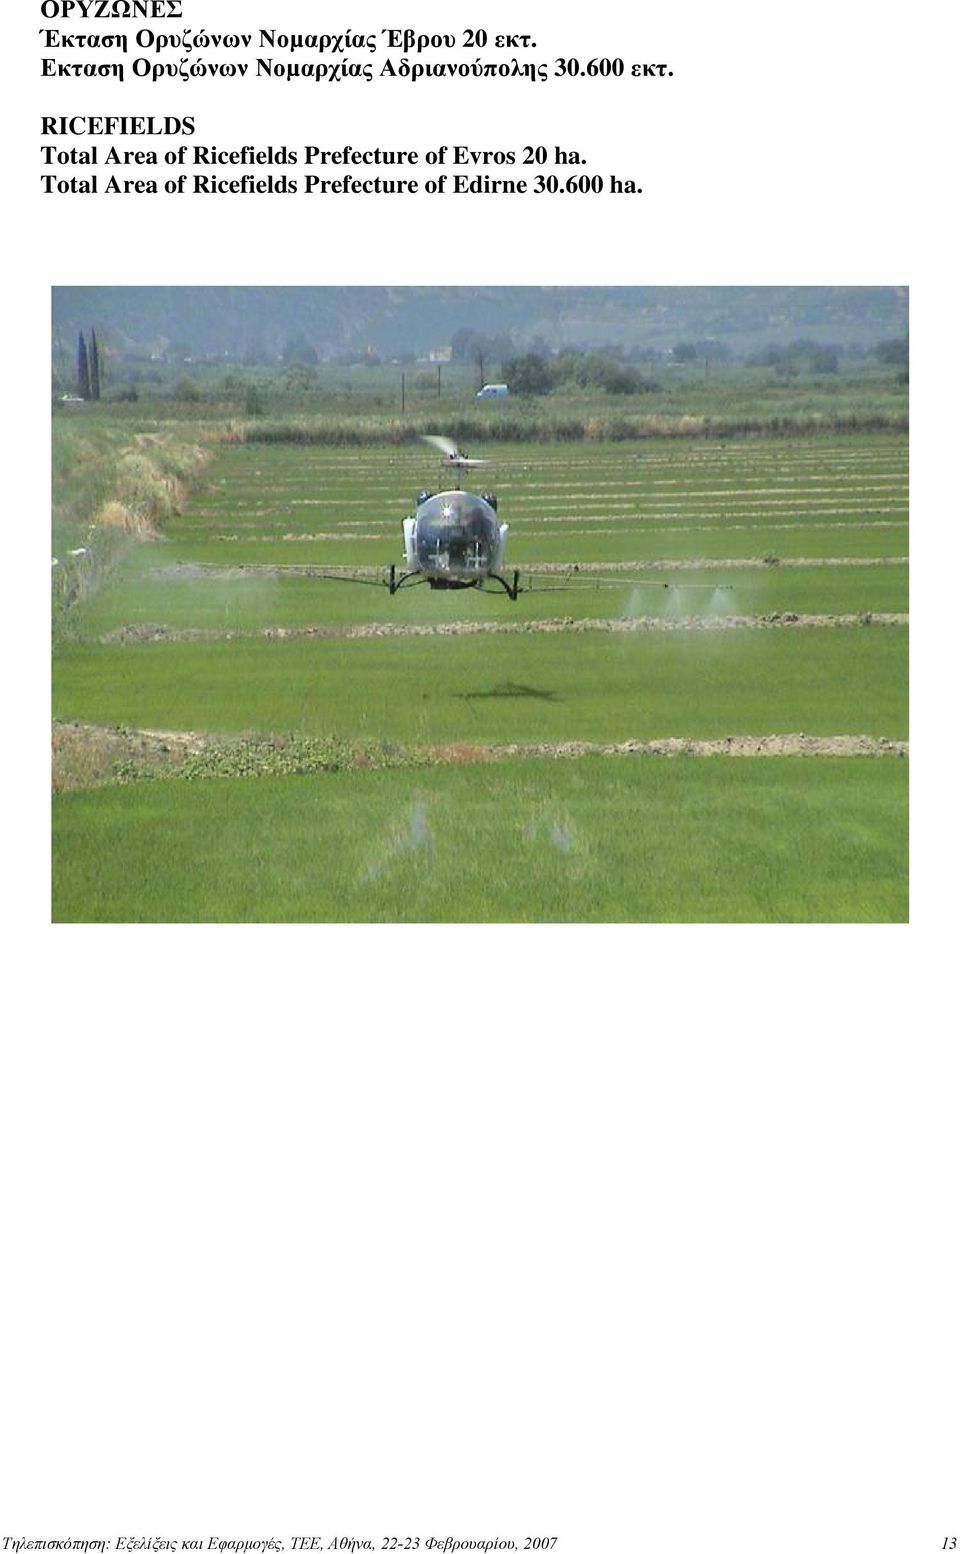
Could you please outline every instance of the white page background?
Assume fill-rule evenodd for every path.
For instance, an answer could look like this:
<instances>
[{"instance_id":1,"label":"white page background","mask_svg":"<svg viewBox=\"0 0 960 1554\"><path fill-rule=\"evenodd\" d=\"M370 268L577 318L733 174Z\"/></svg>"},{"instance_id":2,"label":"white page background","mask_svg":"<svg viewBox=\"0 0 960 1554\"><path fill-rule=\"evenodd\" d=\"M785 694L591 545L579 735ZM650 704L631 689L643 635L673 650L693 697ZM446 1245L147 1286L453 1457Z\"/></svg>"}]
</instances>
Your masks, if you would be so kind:
<instances>
[{"instance_id":1,"label":"white page background","mask_svg":"<svg viewBox=\"0 0 960 1554\"><path fill-rule=\"evenodd\" d=\"M187 12L196 27L530 29L545 54L669 60L676 76L618 92L608 84L212 84L43 88L36 75L38 15L26 6L11 23L7 342L22 370L11 378L9 612L11 965L5 1118L7 1366L2 1537L255 1537L496 1538L558 1534L558 1554L613 1550L937 1551L957 1526L955 1136L950 858L955 708L954 294L945 41L915 13L848 3L785 11L749 4L632 14L611 5L452 14L446 6L325 17L301 0L280 0L269 15L248 1ZM911 928L49 928L47 809L48 330L51 285L346 284L902 284L911 287L914 428L913 921ZM220 144L578 146L594 171L638 177L644 196L564 205L562 200L59 199L39 196L38 118L46 112L195 114L198 140Z\"/></svg>"}]
</instances>

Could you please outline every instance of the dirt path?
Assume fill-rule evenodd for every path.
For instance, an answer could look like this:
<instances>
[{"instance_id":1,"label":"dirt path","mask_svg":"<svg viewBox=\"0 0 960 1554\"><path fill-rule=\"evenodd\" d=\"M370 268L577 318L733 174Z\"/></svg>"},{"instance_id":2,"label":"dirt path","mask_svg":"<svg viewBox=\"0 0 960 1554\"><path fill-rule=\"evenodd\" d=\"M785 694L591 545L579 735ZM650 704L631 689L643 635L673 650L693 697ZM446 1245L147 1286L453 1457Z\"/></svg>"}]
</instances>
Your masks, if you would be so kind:
<instances>
[{"instance_id":1,"label":"dirt path","mask_svg":"<svg viewBox=\"0 0 960 1554\"><path fill-rule=\"evenodd\" d=\"M410 624L386 622L336 626L265 627L258 630L189 628L177 629L150 623L123 625L99 637L101 644L122 645L164 641L211 641L245 639L359 639L379 637L417 637L466 635L599 632L627 634L658 632L851 628L860 626L903 627L910 623L907 613L877 613L826 615L779 612L765 615L679 616L575 619L564 617L537 620L465 621L434 624Z\"/></svg>"},{"instance_id":2,"label":"dirt path","mask_svg":"<svg viewBox=\"0 0 960 1554\"><path fill-rule=\"evenodd\" d=\"M771 555L762 557L734 558L711 558L655 559L643 561L628 561L592 562L582 568L568 563L539 563L528 571L537 575L583 576L588 580L595 574L641 573L647 571L727 570L787 568L856 567L880 567L908 565L908 557L817 557L781 558Z\"/></svg>"},{"instance_id":3,"label":"dirt path","mask_svg":"<svg viewBox=\"0 0 960 1554\"><path fill-rule=\"evenodd\" d=\"M887 567L908 565L908 556L784 558L765 556L741 558L713 558L651 559L643 561L593 562L583 567L569 563L539 563L526 569L521 567L521 581L539 576L560 577L585 583L597 575L631 575L654 572L815 568L832 567ZM145 576L156 581L208 580L219 581L238 581L247 578L280 577L328 578L339 580L381 580L385 574L382 566L356 566L352 567L266 564L239 564L224 566L215 563L179 562L151 569Z\"/></svg>"},{"instance_id":4,"label":"dirt path","mask_svg":"<svg viewBox=\"0 0 960 1554\"><path fill-rule=\"evenodd\" d=\"M338 744L335 763L322 753L317 764L311 764L311 751L300 751L301 762L276 761L277 754L290 754L291 738L234 738L184 731L109 728L74 723L53 725L53 792L62 793L115 782L120 778L176 777L193 756L205 761L204 776L239 775L236 761L229 758L242 753L240 768L244 776L288 774L292 771L363 770L378 766L462 765L518 758L568 759L586 756L629 757L899 757L908 756L908 742L861 735L810 736L803 733L768 735L735 735L709 740L674 738L603 743L574 741L501 745L453 744L404 746L391 744L386 759L383 748L368 741Z\"/></svg>"},{"instance_id":5,"label":"dirt path","mask_svg":"<svg viewBox=\"0 0 960 1554\"><path fill-rule=\"evenodd\" d=\"M711 740L694 740L677 738L649 741L629 741L612 744L573 742L549 745L512 745L495 747L495 758L507 758L511 756L575 757L587 755L622 756L719 756L744 757L811 756L906 757L909 749L908 741L897 741L863 735L812 736L801 733L763 736L733 735Z\"/></svg>"},{"instance_id":6,"label":"dirt path","mask_svg":"<svg viewBox=\"0 0 960 1554\"><path fill-rule=\"evenodd\" d=\"M811 530L880 529L909 527L907 519L813 521L797 523L717 522L706 524L677 524L668 516L630 514L622 516L607 514L573 517L557 515L537 521L535 530L536 536L570 536L570 527L554 528L550 525L613 524L608 528L591 528L591 534L620 534L626 522L656 522L662 533L693 533L710 534L736 532ZM230 532L209 535L218 543L252 544L274 544L331 541L377 541L381 543L392 538L396 523L390 522L375 530L354 527L351 521L345 521L332 531L274 534ZM212 530L219 526L216 519L196 527Z\"/></svg>"}]
</instances>

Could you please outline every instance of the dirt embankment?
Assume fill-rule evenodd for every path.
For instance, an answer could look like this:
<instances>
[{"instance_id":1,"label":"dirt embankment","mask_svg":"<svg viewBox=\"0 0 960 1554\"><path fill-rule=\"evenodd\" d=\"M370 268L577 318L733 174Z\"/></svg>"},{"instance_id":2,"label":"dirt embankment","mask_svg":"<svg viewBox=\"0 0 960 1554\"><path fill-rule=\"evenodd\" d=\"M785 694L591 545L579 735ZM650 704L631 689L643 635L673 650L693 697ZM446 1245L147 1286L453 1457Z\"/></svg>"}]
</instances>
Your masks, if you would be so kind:
<instances>
[{"instance_id":1,"label":"dirt embankment","mask_svg":"<svg viewBox=\"0 0 960 1554\"><path fill-rule=\"evenodd\" d=\"M73 723L53 725L53 792L61 793L117 781L156 777L266 775L335 770L361 770L382 766L469 764L517 758L568 759L586 756L629 757L761 757L804 756L907 757L909 743L863 735L814 736L801 733L769 735L735 735L709 740L675 738L609 743L570 741L551 743L493 745L457 744L402 746L353 742L315 749L316 743L281 737L273 739L215 736L186 731L107 728Z\"/></svg>"},{"instance_id":2,"label":"dirt embankment","mask_svg":"<svg viewBox=\"0 0 960 1554\"><path fill-rule=\"evenodd\" d=\"M205 736L187 733L143 731L70 723L55 723L52 732L52 786L55 793L94 786L113 780L117 762L134 761L149 775L151 769L168 767L181 761L190 753L203 748Z\"/></svg>"},{"instance_id":3,"label":"dirt embankment","mask_svg":"<svg viewBox=\"0 0 960 1554\"><path fill-rule=\"evenodd\" d=\"M908 742L862 735L811 736L801 733L763 736L732 735L710 740L674 738L649 741L628 741L611 744L571 742L549 745L516 745L496 747L497 757L522 756L574 757L590 755L670 757L681 756L721 756L740 757L811 756L906 757L909 749Z\"/></svg>"},{"instance_id":4,"label":"dirt embankment","mask_svg":"<svg viewBox=\"0 0 960 1554\"><path fill-rule=\"evenodd\" d=\"M594 562L582 568L570 563L540 563L520 571L523 591L536 592L538 577L551 579L542 588L558 587L558 580L587 587L595 577L640 575L649 572L677 572L727 570L802 569L832 567L890 567L908 565L908 557L780 557L768 555L763 557L654 559L639 561ZM212 581L238 581L248 578L297 577L351 581L382 582L385 576L384 567L362 565L347 567L300 564L248 564L220 565L215 563L177 562L151 569L146 577L159 581L207 580Z\"/></svg>"},{"instance_id":5,"label":"dirt embankment","mask_svg":"<svg viewBox=\"0 0 960 1554\"><path fill-rule=\"evenodd\" d=\"M122 645L164 641L211 641L249 638L284 639L360 639L378 637L417 637L469 635L602 632L628 634L651 632L851 628L868 626L887 627L907 626L910 618L906 613L876 613L825 615L778 612L763 615L679 616L576 619L570 616L537 620L467 621L427 624L385 622L334 626L272 627L249 629L170 628L161 624L135 623L119 627L99 637L103 644Z\"/></svg>"}]
</instances>

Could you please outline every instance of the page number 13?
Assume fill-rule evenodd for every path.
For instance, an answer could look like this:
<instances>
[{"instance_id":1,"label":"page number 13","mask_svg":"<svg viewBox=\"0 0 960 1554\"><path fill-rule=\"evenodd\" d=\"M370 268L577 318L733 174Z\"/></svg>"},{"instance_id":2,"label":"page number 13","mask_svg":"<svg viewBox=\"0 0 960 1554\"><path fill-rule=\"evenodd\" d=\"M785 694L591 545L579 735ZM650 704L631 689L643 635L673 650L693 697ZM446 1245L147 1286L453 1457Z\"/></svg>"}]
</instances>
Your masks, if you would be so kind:
<instances>
[{"instance_id":1,"label":"page number 13","mask_svg":"<svg viewBox=\"0 0 960 1554\"><path fill-rule=\"evenodd\" d=\"M942 1549L946 1551L952 1550L956 1550L958 1545L958 1540L956 1536L949 1536L944 1539L942 1546Z\"/></svg>"}]
</instances>

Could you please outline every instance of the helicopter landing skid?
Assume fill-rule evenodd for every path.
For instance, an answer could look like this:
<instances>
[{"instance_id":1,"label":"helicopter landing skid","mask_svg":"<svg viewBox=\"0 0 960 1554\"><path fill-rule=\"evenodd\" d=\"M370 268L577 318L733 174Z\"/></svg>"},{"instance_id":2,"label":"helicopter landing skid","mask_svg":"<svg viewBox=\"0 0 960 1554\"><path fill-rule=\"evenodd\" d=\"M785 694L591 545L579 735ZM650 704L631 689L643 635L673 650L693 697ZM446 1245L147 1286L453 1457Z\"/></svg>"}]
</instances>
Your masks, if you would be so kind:
<instances>
[{"instance_id":1,"label":"helicopter landing skid","mask_svg":"<svg viewBox=\"0 0 960 1554\"><path fill-rule=\"evenodd\" d=\"M385 581L392 597L406 582L413 586L428 580L418 572L401 572L398 577L395 565L391 565L388 576Z\"/></svg>"},{"instance_id":2,"label":"helicopter landing skid","mask_svg":"<svg viewBox=\"0 0 960 1554\"><path fill-rule=\"evenodd\" d=\"M497 582L512 600L516 600L521 589L519 583L519 570L514 571L512 584L499 574L489 573L482 578L472 581L457 579L450 580L425 576L420 572L402 572L398 575L396 565L391 565L386 582L392 597L406 582L412 586L426 582L433 588L477 588L489 581Z\"/></svg>"},{"instance_id":3,"label":"helicopter landing skid","mask_svg":"<svg viewBox=\"0 0 960 1554\"><path fill-rule=\"evenodd\" d=\"M503 588L511 600L516 601L521 590L519 583L520 572L516 569L513 573L513 579L512 584L499 574L489 573L487 580L499 583Z\"/></svg>"}]
</instances>

